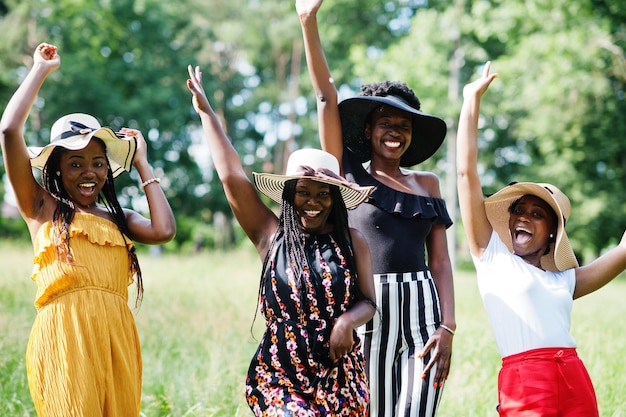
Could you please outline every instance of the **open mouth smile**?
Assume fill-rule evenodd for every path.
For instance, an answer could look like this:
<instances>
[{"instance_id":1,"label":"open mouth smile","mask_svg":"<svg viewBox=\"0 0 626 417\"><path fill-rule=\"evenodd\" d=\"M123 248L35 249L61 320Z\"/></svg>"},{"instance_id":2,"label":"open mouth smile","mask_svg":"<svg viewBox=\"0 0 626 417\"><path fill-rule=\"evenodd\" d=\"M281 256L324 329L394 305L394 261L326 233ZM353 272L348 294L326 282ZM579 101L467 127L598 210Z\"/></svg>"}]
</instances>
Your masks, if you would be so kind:
<instances>
[{"instance_id":1,"label":"open mouth smile","mask_svg":"<svg viewBox=\"0 0 626 417\"><path fill-rule=\"evenodd\" d=\"M80 183L78 186L81 192L84 193L92 193L95 191L96 183L94 182L83 182L85 183Z\"/></svg>"},{"instance_id":2,"label":"open mouth smile","mask_svg":"<svg viewBox=\"0 0 626 417\"><path fill-rule=\"evenodd\" d=\"M519 243L523 243L527 242L532 238L533 234L531 231L523 227L516 227L515 230L514 235L515 241Z\"/></svg>"},{"instance_id":3,"label":"open mouth smile","mask_svg":"<svg viewBox=\"0 0 626 417\"><path fill-rule=\"evenodd\" d=\"M398 141L394 141L386 140L384 142L385 146L392 148L399 148L401 145L402 144Z\"/></svg>"}]
</instances>

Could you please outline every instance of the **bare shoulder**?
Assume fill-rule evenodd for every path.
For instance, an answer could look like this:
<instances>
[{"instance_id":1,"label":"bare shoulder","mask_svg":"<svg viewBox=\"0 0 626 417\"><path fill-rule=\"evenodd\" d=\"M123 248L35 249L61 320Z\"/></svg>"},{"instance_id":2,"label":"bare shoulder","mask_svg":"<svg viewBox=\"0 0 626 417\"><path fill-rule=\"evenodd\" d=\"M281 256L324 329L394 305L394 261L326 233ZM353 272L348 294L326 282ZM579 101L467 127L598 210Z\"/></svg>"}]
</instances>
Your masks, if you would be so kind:
<instances>
[{"instance_id":1,"label":"bare shoulder","mask_svg":"<svg viewBox=\"0 0 626 417\"><path fill-rule=\"evenodd\" d=\"M144 219L145 217L138 212L130 208L124 207L122 209L127 222L131 221L135 219Z\"/></svg>"},{"instance_id":2,"label":"bare shoulder","mask_svg":"<svg viewBox=\"0 0 626 417\"><path fill-rule=\"evenodd\" d=\"M349 229L353 244L354 245L368 245L364 236L358 229L350 227Z\"/></svg>"},{"instance_id":3,"label":"bare shoulder","mask_svg":"<svg viewBox=\"0 0 626 417\"><path fill-rule=\"evenodd\" d=\"M403 173L407 176L411 184L411 188L417 190L416 194L425 195L432 197L441 197L439 177L435 173L428 171L422 171L401 169Z\"/></svg>"},{"instance_id":4,"label":"bare shoulder","mask_svg":"<svg viewBox=\"0 0 626 417\"><path fill-rule=\"evenodd\" d=\"M31 214L22 214L27 222L32 222L36 224L43 224L53 219L54 214L57 209L58 203L51 195L42 188L40 188L40 191L33 200L33 208Z\"/></svg>"},{"instance_id":5,"label":"bare shoulder","mask_svg":"<svg viewBox=\"0 0 626 417\"><path fill-rule=\"evenodd\" d=\"M34 239L42 225L53 220L54 214L57 208L57 201L47 192L43 191L37 195L33 202L33 209L29 212L24 212L20 207L20 212L23 218L26 223L32 238Z\"/></svg>"}]
</instances>

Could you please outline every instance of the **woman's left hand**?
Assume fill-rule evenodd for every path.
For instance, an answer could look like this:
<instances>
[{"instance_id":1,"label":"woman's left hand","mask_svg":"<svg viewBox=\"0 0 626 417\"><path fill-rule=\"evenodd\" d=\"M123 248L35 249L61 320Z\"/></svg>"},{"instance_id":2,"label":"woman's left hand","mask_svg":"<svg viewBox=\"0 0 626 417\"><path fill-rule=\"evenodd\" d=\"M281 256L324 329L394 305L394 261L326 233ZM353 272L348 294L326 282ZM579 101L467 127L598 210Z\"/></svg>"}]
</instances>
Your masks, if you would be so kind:
<instances>
[{"instance_id":1,"label":"woman's left hand","mask_svg":"<svg viewBox=\"0 0 626 417\"><path fill-rule=\"evenodd\" d=\"M431 352L431 358L427 365L425 366L422 378L425 378L428 371L436 364L436 372L434 380L434 384L435 388L442 387L449 374L451 359L453 335L448 331L440 327L440 328L431 335L419 357L422 358L427 355L430 350Z\"/></svg>"},{"instance_id":2,"label":"woman's left hand","mask_svg":"<svg viewBox=\"0 0 626 417\"><path fill-rule=\"evenodd\" d=\"M340 316L333 326L330 336L330 341L329 345L330 349L330 358L333 363L337 362L342 357L351 351L353 344L353 328L348 322L348 320L343 319L345 316Z\"/></svg>"},{"instance_id":3,"label":"woman's left hand","mask_svg":"<svg viewBox=\"0 0 626 417\"><path fill-rule=\"evenodd\" d=\"M120 129L119 133L126 135L128 137L134 137L136 141L137 145L136 151L133 160L133 165L135 165L139 162L147 162L147 145L142 133L138 130L124 127Z\"/></svg>"}]
</instances>

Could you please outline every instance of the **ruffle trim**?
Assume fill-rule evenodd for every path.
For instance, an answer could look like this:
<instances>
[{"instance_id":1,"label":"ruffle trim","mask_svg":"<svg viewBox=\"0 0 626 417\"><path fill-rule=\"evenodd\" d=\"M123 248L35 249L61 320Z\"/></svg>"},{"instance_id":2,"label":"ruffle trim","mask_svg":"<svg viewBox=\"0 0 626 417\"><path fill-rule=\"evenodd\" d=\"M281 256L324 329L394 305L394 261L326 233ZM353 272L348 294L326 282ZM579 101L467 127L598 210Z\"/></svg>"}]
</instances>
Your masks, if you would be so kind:
<instances>
[{"instance_id":1,"label":"ruffle trim","mask_svg":"<svg viewBox=\"0 0 626 417\"><path fill-rule=\"evenodd\" d=\"M397 214L404 218L408 218L419 217L427 219L434 219L433 224L445 225L447 229L453 224L446 207L445 200L439 198L423 196L402 192L389 187L378 181L368 173L362 164L358 163L352 154L344 148L344 158L343 163L347 173L346 177L362 186L375 186L367 203L372 204L381 209L391 214Z\"/></svg>"},{"instance_id":2,"label":"ruffle trim","mask_svg":"<svg viewBox=\"0 0 626 417\"><path fill-rule=\"evenodd\" d=\"M427 219L434 219L433 224L443 224L447 227L452 226L452 221L449 216L444 199L415 195L402 192L393 189L379 182L367 202L391 214L397 214L404 218L408 218L419 217Z\"/></svg>"},{"instance_id":3,"label":"ruffle trim","mask_svg":"<svg viewBox=\"0 0 626 417\"><path fill-rule=\"evenodd\" d=\"M116 224L110 220L88 213L80 213L76 212L70 227L70 248L72 239L76 237L81 236L85 238L91 243L103 246L127 246L131 249L133 242L120 232ZM38 274L40 265L44 262L44 254L55 250L52 238L52 232L53 222L49 221L41 225L34 243L33 278Z\"/></svg>"}]
</instances>

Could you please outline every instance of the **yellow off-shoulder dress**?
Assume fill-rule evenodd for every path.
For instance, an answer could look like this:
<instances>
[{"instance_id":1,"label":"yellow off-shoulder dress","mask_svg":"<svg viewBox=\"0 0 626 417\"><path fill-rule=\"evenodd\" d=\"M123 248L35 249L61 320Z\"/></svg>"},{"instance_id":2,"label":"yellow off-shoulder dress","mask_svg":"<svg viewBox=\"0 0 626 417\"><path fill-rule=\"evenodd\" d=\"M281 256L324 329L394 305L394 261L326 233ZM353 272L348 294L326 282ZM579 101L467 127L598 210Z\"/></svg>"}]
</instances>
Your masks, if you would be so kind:
<instances>
[{"instance_id":1,"label":"yellow off-shoulder dress","mask_svg":"<svg viewBox=\"0 0 626 417\"><path fill-rule=\"evenodd\" d=\"M27 367L29 386L37 413L41 417L138 417L140 407L142 367L140 345L133 314L128 304L128 287L133 279L126 245L132 245L112 221L90 214L76 213L70 227L70 247L74 260L72 264L58 259L52 239L52 221L42 225L34 242L34 268L32 277L38 288L35 302L37 316L32 328L27 349Z\"/></svg>"}]
</instances>

